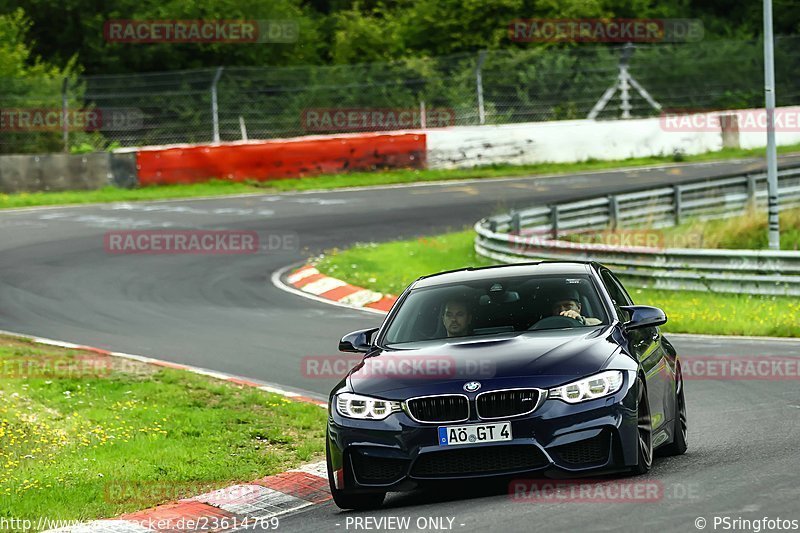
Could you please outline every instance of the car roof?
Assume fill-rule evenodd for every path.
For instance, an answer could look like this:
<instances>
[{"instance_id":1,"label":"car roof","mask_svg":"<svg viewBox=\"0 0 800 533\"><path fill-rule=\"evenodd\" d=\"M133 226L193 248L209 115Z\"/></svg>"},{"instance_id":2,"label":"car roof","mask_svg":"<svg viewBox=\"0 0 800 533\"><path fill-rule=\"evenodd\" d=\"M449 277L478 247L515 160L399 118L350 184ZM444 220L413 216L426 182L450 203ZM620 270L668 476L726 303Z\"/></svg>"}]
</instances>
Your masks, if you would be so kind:
<instances>
[{"instance_id":1,"label":"car roof","mask_svg":"<svg viewBox=\"0 0 800 533\"><path fill-rule=\"evenodd\" d=\"M531 275L548 275L557 274L570 275L587 274L592 262L566 261L542 261L534 263L525 263L509 265L500 265L476 268L470 267L423 276L414 283L412 288L430 287L447 284L482 280Z\"/></svg>"}]
</instances>

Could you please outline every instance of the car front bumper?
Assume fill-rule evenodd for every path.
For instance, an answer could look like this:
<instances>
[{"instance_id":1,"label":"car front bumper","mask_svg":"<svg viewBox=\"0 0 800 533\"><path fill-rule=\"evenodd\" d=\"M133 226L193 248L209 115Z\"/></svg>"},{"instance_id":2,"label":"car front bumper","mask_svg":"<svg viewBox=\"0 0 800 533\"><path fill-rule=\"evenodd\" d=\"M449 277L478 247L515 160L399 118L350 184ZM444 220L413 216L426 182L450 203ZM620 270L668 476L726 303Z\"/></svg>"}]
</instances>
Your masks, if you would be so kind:
<instances>
[{"instance_id":1,"label":"car front bumper","mask_svg":"<svg viewBox=\"0 0 800 533\"><path fill-rule=\"evenodd\" d=\"M329 461L337 488L361 492L412 490L430 481L528 474L539 474L551 477L583 477L588 473L595 474L619 471L637 463L637 440L636 391L627 383L616 395L577 404L569 404L557 399L547 399L531 414L499 420L485 421L475 418L459 424L418 423L402 412L396 413L381 421L365 421L342 417L334 410L330 412L328 427ZM501 422L511 422L513 440L499 442L453 446L439 446L438 427L444 425L462 425Z\"/></svg>"}]
</instances>

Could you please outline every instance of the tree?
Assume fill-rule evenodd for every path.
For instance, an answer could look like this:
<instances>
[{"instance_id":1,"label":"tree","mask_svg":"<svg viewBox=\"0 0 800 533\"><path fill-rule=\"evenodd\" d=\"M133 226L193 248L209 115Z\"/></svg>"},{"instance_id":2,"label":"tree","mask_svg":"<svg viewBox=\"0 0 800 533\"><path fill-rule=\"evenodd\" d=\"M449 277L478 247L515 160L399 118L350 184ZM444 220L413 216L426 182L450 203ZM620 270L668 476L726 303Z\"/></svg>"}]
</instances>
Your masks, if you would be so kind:
<instances>
[{"instance_id":1,"label":"tree","mask_svg":"<svg viewBox=\"0 0 800 533\"><path fill-rule=\"evenodd\" d=\"M244 65L253 66L316 63L320 61L320 50L324 47L317 30L318 22L300 0L204 0L194 2L179 0L117 0L113 2L102 2L98 0L27 0L27 12L34 24L29 34L35 45L34 51L56 64L64 66L75 53L86 74L106 74L176 70L207 67ZM111 20L157 21L170 20L289 20L296 23L299 30L297 43L243 43L239 42L193 43L126 43L108 42L104 34L104 24ZM16 0L0 0L0 13L12 8Z\"/></svg>"},{"instance_id":2,"label":"tree","mask_svg":"<svg viewBox=\"0 0 800 533\"><path fill-rule=\"evenodd\" d=\"M74 57L67 59L64 69L45 62L32 53L27 36L32 24L22 9L17 9L10 13L0 16L0 92L3 103L3 124L1 130L0 153L39 152L59 151L63 147L59 131L33 131L30 126L20 125L16 118L18 110L28 111L35 110L57 110L61 108L61 86L65 79L74 86L78 71ZM70 104L75 107L78 94L74 93Z\"/></svg>"}]
</instances>

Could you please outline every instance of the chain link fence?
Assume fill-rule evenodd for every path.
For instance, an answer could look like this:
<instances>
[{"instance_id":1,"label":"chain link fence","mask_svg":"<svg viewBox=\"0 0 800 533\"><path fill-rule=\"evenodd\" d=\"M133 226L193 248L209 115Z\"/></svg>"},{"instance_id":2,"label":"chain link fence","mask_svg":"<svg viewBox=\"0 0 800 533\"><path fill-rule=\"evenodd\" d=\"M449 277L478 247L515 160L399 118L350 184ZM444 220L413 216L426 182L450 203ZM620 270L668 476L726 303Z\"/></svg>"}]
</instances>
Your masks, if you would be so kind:
<instances>
[{"instance_id":1,"label":"chain link fence","mask_svg":"<svg viewBox=\"0 0 800 533\"><path fill-rule=\"evenodd\" d=\"M60 123L35 130L3 125L0 153L103 149L113 147L280 138L319 133L417 128L426 125L479 125L591 118L606 119L653 116L670 109L713 110L764 106L762 42L758 41L720 40L678 44L584 45L567 48L533 46L529 49L490 51L387 63L327 66L267 67L223 67L167 72L77 77L65 80L0 80L0 96L6 109L51 109L77 123L90 122L92 117L71 116L79 110L101 114L92 127ZM800 36L776 38L776 93L779 106L800 104ZM425 124L435 111L447 110L445 123ZM353 120L336 121L351 111ZM360 121L369 111L378 112L368 120Z\"/></svg>"}]
</instances>

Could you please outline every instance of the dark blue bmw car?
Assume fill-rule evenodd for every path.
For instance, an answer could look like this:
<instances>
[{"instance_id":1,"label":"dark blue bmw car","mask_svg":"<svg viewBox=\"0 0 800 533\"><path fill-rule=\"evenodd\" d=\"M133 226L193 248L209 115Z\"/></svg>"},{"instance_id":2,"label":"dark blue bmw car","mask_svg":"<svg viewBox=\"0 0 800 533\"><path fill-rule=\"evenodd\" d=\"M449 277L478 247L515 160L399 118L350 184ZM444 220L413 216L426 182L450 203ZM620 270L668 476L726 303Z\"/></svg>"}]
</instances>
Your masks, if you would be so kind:
<instances>
[{"instance_id":1,"label":"dark blue bmw car","mask_svg":"<svg viewBox=\"0 0 800 533\"><path fill-rule=\"evenodd\" d=\"M655 453L673 455L685 453L687 445L686 409L679 357L657 328L668 320L662 310L635 304L611 270L592 262L545 262L452 271L419 278L404 291L380 327L350 333L340 340L340 351L365 353L363 360L331 391L326 444L329 480L335 504L344 509L366 509L381 506L387 492L412 490L429 481L514 475L579 476L621 472L640 475L650 469Z\"/></svg>"}]
</instances>

